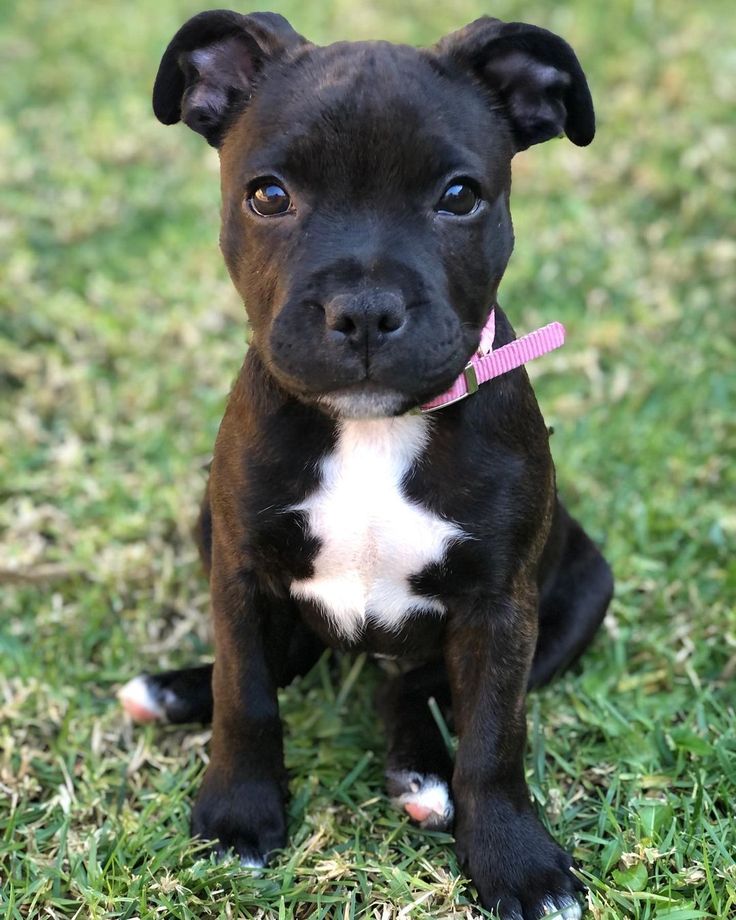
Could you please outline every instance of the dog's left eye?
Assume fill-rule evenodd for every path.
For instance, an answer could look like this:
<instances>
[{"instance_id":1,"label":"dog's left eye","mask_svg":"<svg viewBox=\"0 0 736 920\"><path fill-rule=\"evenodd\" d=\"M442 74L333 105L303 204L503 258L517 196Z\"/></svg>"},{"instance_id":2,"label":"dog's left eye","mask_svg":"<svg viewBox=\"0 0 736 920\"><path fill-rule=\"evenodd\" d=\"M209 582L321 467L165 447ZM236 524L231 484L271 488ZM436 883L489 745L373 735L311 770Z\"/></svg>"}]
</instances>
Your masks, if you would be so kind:
<instances>
[{"instance_id":1,"label":"dog's left eye","mask_svg":"<svg viewBox=\"0 0 736 920\"><path fill-rule=\"evenodd\" d=\"M287 192L280 184L273 180L266 180L253 187L247 198L247 203L254 212L260 216L269 217L283 214L291 209L291 199Z\"/></svg>"},{"instance_id":2,"label":"dog's left eye","mask_svg":"<svg viewBox=\"0 0 736 920\"><path fill-rule=\"evenodd\" d=\"M471 182L464 180L454 180L445 190L436 207L437 213L461 216L473 213L479 205L480 197L476 186Z\"/></svg>"}]
</instances>

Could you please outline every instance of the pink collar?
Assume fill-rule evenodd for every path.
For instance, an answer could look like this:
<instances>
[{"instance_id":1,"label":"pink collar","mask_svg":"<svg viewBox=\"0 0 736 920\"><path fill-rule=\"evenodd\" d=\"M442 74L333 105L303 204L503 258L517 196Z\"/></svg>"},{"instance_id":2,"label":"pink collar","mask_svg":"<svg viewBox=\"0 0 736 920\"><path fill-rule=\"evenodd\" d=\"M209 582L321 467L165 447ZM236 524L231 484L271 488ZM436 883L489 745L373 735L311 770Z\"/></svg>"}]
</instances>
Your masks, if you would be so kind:
<instances>
[{"instance_id":1,"label":"pink collar","mask_svg":"<svg viewBox=\"0 0 736 920\"><path fill-rule=\"evenodd\" d=\"M477 391L480 385L551 351L563 345L565 340L565 328L560 322L554 322L494 350L493 345L495 337L495 308L492 308L487 322L481 333L480 343L478 349L451 388L439 396L419 407L420 413L429 413L456 402Z\"/></svg>"}]
</instances>

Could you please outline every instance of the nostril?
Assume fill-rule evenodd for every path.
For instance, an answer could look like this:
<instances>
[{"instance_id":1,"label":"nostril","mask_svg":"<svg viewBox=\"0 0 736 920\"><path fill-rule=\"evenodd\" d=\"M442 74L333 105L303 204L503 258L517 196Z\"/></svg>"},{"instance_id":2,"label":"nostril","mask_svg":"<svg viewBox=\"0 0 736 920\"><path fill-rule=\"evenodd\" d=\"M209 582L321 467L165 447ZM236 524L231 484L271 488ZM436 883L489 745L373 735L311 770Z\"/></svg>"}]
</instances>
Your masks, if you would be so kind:
<instances>
[{"instance_id":1,"label":"nostril","mask_svg":"<svg viewBox=\"0 0 736 920\"><path fill-rule=\"evenodd\" d=\"M385 311L380 315L378 322L378 328L381 333L391 333L399 330L404 325L404 315L398 311Z\"/></svg>"},{"instance_id":2,"label":"nostril","mask_svg":"<svg viewBox=\"0 0 736 920\"><path fill-rule=\"evenodd\" d=\"M349 315L342 313L344 314L338 314L330 318L327 324L331 330L347 335L354 333L356 329L356 325L353 319Z\"/></svg>"},{"instance_id":3,"label":"nostril","mask_svg":"<svg viewBox=\"0 0 736 920\"><path fill-rule=\"evenodd\" d=\"M336 296L328 301L324 306L324 320L326 325L329 330L349 336L355 333L356 329L356 323L354 317L354 312L351 308L351 304L349 299L343 296Z\"/></svg>"}]
</instances>

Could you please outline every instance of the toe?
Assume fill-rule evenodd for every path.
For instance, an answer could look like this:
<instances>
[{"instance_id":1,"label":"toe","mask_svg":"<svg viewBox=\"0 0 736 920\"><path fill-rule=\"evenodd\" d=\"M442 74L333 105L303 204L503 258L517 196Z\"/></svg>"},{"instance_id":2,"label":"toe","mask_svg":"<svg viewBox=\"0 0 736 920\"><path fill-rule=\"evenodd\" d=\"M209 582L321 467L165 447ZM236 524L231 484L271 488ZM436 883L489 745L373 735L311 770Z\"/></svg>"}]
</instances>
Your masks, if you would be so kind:
<instances>
[{"instance_id":1,"label":"toe","mask_svg":"<svg viewBox=\"0 0 736 920\"><path fill-rule=\"evenodd\" d=\"M581 920L582 914L582 908L576 899L569 895L547 896L541 903L538 910L532 915L536 918L558 918L558 920Z\"/></svg>"},{"instance_id":2,"label":"toe","mask_svg":"<svg viewBox=\"0 0 736 920\"><path fill-rule=\"evenodd\" d=\"M427 820L433 813L431 809L418 803L409 801L405 803L403 807L405 811L414 822L421 823Z\"/></svg>"},{"instance_id":3,"label":"toe","mask_svg":"<svg viewBox=\"0 0 736 920\"><path fill-rule=\"evenodd\" d=\"M560 870L564 873L565 879L568 884L560 891L564 895L569 885L569 890L575 892L582 893L586 890L586 886L577 876L573 874L572 870L577 868L575 863L569 855L562 850L559 855L558 864Z\"/></svg>"},{"instance_id":4,"label":"toe","mask_svg":"<svg viewBox=\"0 0 736 920\"><path fill-rule=\"evenodd\" d=\"M265 869L266 861L263 857L255 851L246 851L240 854L240 860L239 860L241 868L254 870L254 874L260 874L259 870Z\"/></svg>"},{"instance_id":5,"label":"toe","mask_svg":"<svg viewBox=\"0 0 736 920\"><path fill-rule=\"evenodd\" d=\"M389 788L394 806L402 809L416 823L426 829L440 830L448 828L452 821L454 809L447 783L435 775L424 775L411 771L392 771L389 776Z\"/></svg>"},{"instance_id":6,"label":"toe","mask_svg":"<svg viewBox=\"0 0 736 920\"><path fill-rule=\"evenodd\" d=\"M483 902L492 910L494 915L502 920L524 920L524 915L520 901L514 897L506 895L507 896L492 896Z\"/></svg>"},{"instance_id":7,"label":"toe","mask_svg":"<svg viewBox=\"0 0 736 920\"><path fill-rule=\"evenodd\" d=\"M146 723L164 719L166 715L153 691L146 675L139 675L128 682L119 690L117 696L124 710L135 722Z\"/></svg>"}]
</instances>

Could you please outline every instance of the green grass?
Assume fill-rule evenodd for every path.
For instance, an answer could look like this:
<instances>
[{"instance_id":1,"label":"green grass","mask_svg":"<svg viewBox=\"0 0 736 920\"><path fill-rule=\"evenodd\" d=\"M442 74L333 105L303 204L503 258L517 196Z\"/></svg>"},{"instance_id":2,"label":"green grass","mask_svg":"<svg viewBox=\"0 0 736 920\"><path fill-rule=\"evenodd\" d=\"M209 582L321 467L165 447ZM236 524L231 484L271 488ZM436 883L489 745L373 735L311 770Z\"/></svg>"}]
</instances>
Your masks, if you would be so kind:
<instances>
[{"instance_id":1,"label":"green grass","mask_svg":"<svg viewBox=\"0 0 736 920\"><path fill-rule=\"evenodd\" d=\"M263 876L199 858L187 835L188 808L205 760L207 732L126 725L114 701L115 689L134 672L208 658L207 593L188 534L226 393L245 349L244 316L217 252L218 185L215 154L182 127L166 129L153 120L148 97L161 50L196 3L7 0L0 23L2 80L0 264L0 917L468 918L479 915L446 836L416 831L391 811L381 791L383 741L370 698L378 677L368 663L354 683L351 661L322 666L282 696L292 788L289 848ZM726 2L497 2L490 12L558 29L576 46L588 72L599 115L599 136L589 150L556 141L516 158L514 194L517 249L502 289L502 301L521 332L556 318L568 324L568 346L533 368L567 502L605 547L619 581L611 615L581 669L530 699L530 785L554 833L574 849L589 885L592 918L725 918L736 909L736 765L735 460L736 140L734 129L736 19ZM423 44L487 10L468 0L454 4L326 1L275 5L317 41L372 36Z\"/></svg>"}]
</instances>

